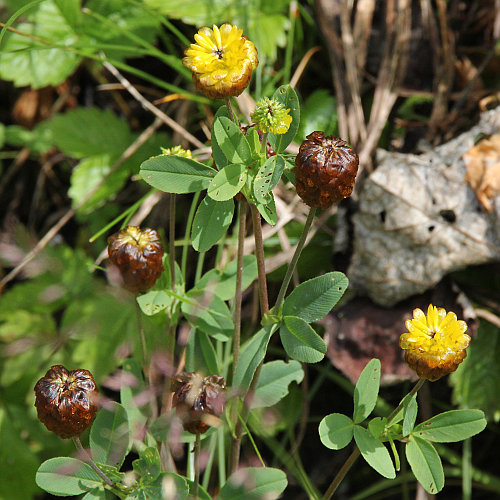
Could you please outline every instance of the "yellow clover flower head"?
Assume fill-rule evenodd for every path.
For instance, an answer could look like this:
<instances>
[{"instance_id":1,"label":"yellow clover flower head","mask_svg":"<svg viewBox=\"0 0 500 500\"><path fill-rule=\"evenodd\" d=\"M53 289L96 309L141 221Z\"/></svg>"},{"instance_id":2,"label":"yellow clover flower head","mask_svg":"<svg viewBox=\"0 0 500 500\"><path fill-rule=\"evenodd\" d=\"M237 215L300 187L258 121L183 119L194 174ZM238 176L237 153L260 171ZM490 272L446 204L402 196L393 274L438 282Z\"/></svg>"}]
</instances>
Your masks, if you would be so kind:
<instances>
[{"instance_id":1,"label":"yellow clover flower head","mask_svg":"<svg viewBox=\"0 0 500 500\"><path fill-rule=\"evenodd\" d=\"M466 334L467 324L463 321L459 321L453 312L447 313L445 309L436 307L430 304L426 316L422 310L417 308L413 312L413 319L405 321L408 332L401 335L399 343L401 348L405 350L405 360L410 367L416 371L419 377L433 381L437 380L443 376L456 370L466 356L466 350L471 338Z\"/></svg>"},{"instance_id":2,"label":"yellow clover flower head","mask_svg":"<svg viewBox=\"0 0 500 500\"><path fill-rule=\"evenodd\" d=\"M191 150L187 150L182 148L182 147L177 145L171 148L165 148L161 147L162 154L165 155L173 155L182 157L192 159L192 154Z\"/></svg>"},{"instance_id":3,"label":"yellow clover flower head","mask_svg":"<svg viewBox=\"0 0 500 500\"><path fill-rule=\"evenodd\" d=\"M208 97L214 99L240 95L248 85L253 71L258 65L257 51L253 43L242 35L243 30L229 24L223 24L220 28L214 25L213 29L202 27L194 37L197 43L190 46L185 52L185 56L182 61L185 66L193 71L192 76L195 86Z\"/></svg>"},{"instance_id":4,"label":"yellow clover flower head","mask_svg":"<svg viewBox=\"0 0 500 500\"><path fill-rule=\"evenodd\" d=\"M252 120L256 123L259 129L263 132L271 132L274 134L285 134L288 130L292 121L292 117L289 115L290 109L285 109L283 104L275 100L264 97L257 102L255 110L251 115Z\"/></svg>"}]
</instances>

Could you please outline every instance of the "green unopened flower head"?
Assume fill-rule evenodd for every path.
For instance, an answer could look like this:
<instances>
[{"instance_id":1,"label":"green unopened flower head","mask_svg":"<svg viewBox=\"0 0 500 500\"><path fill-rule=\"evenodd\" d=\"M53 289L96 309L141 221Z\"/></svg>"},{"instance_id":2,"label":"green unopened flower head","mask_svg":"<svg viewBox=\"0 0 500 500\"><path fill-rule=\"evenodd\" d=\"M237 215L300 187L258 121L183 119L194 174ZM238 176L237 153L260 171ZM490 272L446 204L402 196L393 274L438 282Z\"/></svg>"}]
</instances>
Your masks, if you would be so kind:
<instances>
[{"instance_id":1,"label":"green unopened flower head","mask_svg":"<svg viewBox=\"0 0 500 500\"><path fill-rule=\"evenodd\" d=\"M275 100L266 97L259 100L254 111L251 115L252 120L256 123L257 127L263 132L271 132L274 134L285 134L288 130L292 121L292 117L289 115L290 109L286 109L283 104Z\"/></svg>"},{"instance_id":2,"label":"green unopened flower head","mask_svg":"<svg viewBox=\"0 0 500 500\"><path fill-rule=\"evenodd\" d=\"M187 158L191 159L192 158L192 154L191 150L186 150L179 146L175 146L171 148L163 148L162 146L161 150L163 155L173 155Z\"/></svg>"}]
</instances>

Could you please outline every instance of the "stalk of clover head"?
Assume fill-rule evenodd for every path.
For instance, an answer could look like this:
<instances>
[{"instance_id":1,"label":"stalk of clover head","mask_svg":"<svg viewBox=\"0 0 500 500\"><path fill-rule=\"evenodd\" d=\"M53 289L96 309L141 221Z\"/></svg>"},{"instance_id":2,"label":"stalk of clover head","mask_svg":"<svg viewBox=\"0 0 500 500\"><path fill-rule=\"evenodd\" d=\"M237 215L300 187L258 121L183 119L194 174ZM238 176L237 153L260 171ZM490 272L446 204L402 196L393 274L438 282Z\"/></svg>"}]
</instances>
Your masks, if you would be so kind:
<instances>
[{"instance_id":1,"label":"stalk of clover head","mask_svg":"<svg viewBox=\"0 0 500 500\"><path fill-rule=\"evenodd\" d=\"M142 230L136 226L127 226L126 228L116 233L108 238L108 253L110 265L110 272L117 271L118 279L123 287L134 294L134 300L137 316L137 321L144 373L149 387L153 384L147 353L147 344L142 322L142 313L136 299L138 295L147 291L153 286L164 270L163 263L164 249L158 234L155 230L148 228ZM155 393L150 394L150 403L152 415L156 416L158 411Z\"/></svg>"},{"instance_id":2,"label":"stalk of clover head","mask_svg":"<svg viewBox=\"0 0 500 500\"><path fill-rule=\"evenodd\" d=\"M61 365L53 365L36 384L34 388L35 396L35 405L39 419L48 429L63 439L73 438L78 451L84 456L86 461L109 486L113 487L114 483L109 479L95 463L83 447L79 437L82 432L91 427L98 410L97 402L98 392L93 376L88 370L78 369L70 371Z\"/></svg>"},{"instance_id":3,"label":"stalk of clover head","mask_svg":"<svg viewBox=\"0 0 500 500\"><path fill-rule=\"evenodd\" d=\"M413 311L413 318L405 323L408 332L403 333L400 337L400 346L405 352L405 360L410 367L415 370L420 378L410 392L410 396L417 393L426 380L434 381L456 370L466 356L466 351L471 338L466 334L467 328L465 321L457 320L456 314L429 304L426 314L418 308ZM351 454L335 477L324 495L322 500L328 500L333 495L343 479L360 454L357 445ZM403 407L405 397L388 417L388 425Z\"/></svg>"}]
</instances>

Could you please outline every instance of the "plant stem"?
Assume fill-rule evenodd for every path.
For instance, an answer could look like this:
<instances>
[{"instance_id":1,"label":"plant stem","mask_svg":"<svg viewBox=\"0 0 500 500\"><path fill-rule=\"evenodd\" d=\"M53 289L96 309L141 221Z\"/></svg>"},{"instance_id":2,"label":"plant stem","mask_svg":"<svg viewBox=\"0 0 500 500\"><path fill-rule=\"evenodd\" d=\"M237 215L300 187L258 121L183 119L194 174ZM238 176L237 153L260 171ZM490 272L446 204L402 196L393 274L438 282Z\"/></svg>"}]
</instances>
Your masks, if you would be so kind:
<instances>
[{"instance_id":1,"label":"plant stem","mask_svg":"<svg viewBox=\"0 0 500 500\"><path fill-rule=\"evenodd\" d=\"M426 380L427 379L420 378L411 390L399 404L391 413L387 418L388 424L390 424L400 411L403 408L404 404L403 400L408 396L412 396L417 393L424 384Z\"/></svg>"},{"instance_id":2,"label":"plant stem","mask_svg":"<svg viewBox=\"0 0 500 500\"><path fill-rule=\"evenodd\" d=\"M233 366L232 377L234 378L235 369L239 358L240 350L241 326L242 291L243 258L244 252L244 242L246 231L246 222L247 204L245 200L238 202L239 218L237 257L236 282L235 292L234 313L234 328L233 351Z\"/></svg>"},{"instance_id":3,"label":"plant stem","mask_svg":"<svg viewBox=\"0 0 500 500\"><path fill-rule=\"evenodd\" d=\"M262 138L261 149L261 153L265 155L267 159L267 145L268 132L264 132Z\"/></svg>"},{"instance_id":4,"label":"plant stem","mask_svg":"<svg viewBox=\"0 0 500 500\"><path fill-rule=\"evenodd\" d=\"M200 195L200 191L193 194L193 198L187 220L186 224L186 228L181 261L181 269L184 282L186 282L186 277L187 259L188 251L190 243L190 234L195 212Z\"/></svg>"},{"instance_id":5,"label":"plant stem","mask_svg":"<svg viewBox=\"0 0 500 500\"><path fill-rule=\"evenodd\" d=\"M175 228L175 223L176 197L175 193L170 195L169 218L169 252L170 270L172 291L175 292Z\"/></svg>"},{"instance_id":6,"label":"plant stem","mask_svg":"<svg viewBox=\"0 0 500 500\"><path fill-rule=\"evenodd\" d=\"M299 258L305 244L308 233L313 221L316 212L316 208L310 208L302 233L296 247L295 252L289 265L284 279L281 286L276 303L273 309L278 312L284 300L285 296L287 290L294 271Z\"/></svg>"},{"instance_id":7,"label":"plant stem","mask_svg":"<svg viewBox=\"0 0 500 500\"><path fill-rule=\"evenodd\" d=\"M113 488L116 486L111 479L97 466L87 451L82 445L79 436L75 436L73 440L77 449L81 455L85 458L85 460L92 468L103 480L107 485Z\"/></svg>"},{"instance_id":8,"label":"plant stem","mask_svg":"<svg viewBox=\"0 0 500 500\"><path fill-rule=\"evenodd\" d=\"M329 500L332 496L361 453L357 445L353 451L334 478L324 495L322 500ZM420 378L409 393L391 413L387 419L388 425L397 415L404 406L403 400L408 396L412 396L417 393L424 383L426 379Z\"/></svg>"},{"instance_id":9,"label":"plant stem","mask_svg":"<svg viewBox=\"0 0 500 500\"><path fill-rule=\"evenodd\" d=\"M147 352L147 346L145 334L142 319L142 312L137 301L137 297L134 297L135 306L136 308L137 324L141 348L142 366L144 374L146 386L146 390L150 395L151 416L155 419L158 414L158 410L155 393L153 389L153 382L151 378L150 364L148 363Z\"/></svg>"},{"instance_id":10,"label":"plant stem","mask_svg":"<svg viewBox=\"0 0 500 500\"><path fill-rule=\"evenodd\" d=\"M323 500L327 500L330 499L352 466L360 455L360 451L357 445L351 454L341 468L330 485L328 489L323 496Z\"/></svg>"},{"instance_id":11,"label":"plant stem","mask_svg":"<svg viewBox=\"0 0 500 500\"><path fill-rule=\"evenodd\" d=\"M261 315L263 316L269 313L269 305L266 274L263 242L261 220L260 214L257 208L254 204L250 204L252 216L254 237L255 241L255 252L257 261L258 271L259 299L260 297Z\"/></svg>"},{"instance_id":12,"label":"plant stem","mask_svg":"<svg viewBox=\"0 0 500 500\"><path fill-rule=\"evenodd\" d=\"M199 482L200 472L199 458L200 450L200 433L197 433L195 442L194 447L194 473L195 471L194 479L193 498L198 499Z\"/></svg>"},{"instance_id":13,"label":"plant stem","mask_svg":"<svg viewBox=\"0 0 500 500\"><path fill-rule=\"evenodd\" d=\"M226 97L224 98L226 106L228 110L229 117L235 124L239 126L239 123L237 118L233 110L229 97Z\"/></svg>"}]
</instances>

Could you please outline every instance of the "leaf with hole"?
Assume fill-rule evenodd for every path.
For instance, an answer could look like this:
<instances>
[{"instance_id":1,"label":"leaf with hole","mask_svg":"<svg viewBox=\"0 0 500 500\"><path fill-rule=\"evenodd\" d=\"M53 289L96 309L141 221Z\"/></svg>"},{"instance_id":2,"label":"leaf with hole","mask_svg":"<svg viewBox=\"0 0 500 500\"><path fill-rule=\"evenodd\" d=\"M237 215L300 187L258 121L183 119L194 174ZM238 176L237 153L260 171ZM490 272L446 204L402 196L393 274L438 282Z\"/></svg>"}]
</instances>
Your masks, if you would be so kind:
<instances>
[{"instance_id":1,"label":"leaf with hole","mask_svg":"<svg viewBox=\"0 0 500 500\"><path fill-rule=\"evenodd\" d=\"M152 290L136 298L137 302L140 306L141 310L145 315L150 316L154 315L162 311L171 305L174 299L163 290Z\"/></svg>"},{"instance_id":2,"label":"leaf with hole","mask_svg":"<svg viewBox=\"0 0 500 500\"><path fill-rule=\"evenodd\" d=\"M315 332L313 328L301 318L292 316L286 316L283 318L284 322L280 329L280 337L284 348L287 354L292 358L302 362L311 363L317 363L323 359L327 349L325 344L319 335Z\"/></svg>"},{"instance_id":3,"label":"leaf with hole","mask_svg":"<svg viewBox=\"0 0 500 500\"><path fill-rule=\"evenodd\" d=\"M324 446L330 449L338 450L343 448L349 444L353 438L354 426L353 420L343 414L333 413L323 418L318 427L320 439Z\"/></svg>"},{"instance_id":4,"label":"leaf with hole","mask_svg":"<svg viewBox=\"0 0 500 500\"><path fill-rule=\"evenodd\" d=\"M226 166L216 174L216 175L209 184L207 192L208 196L214 200L219 201L224 201L229 200L235 196L241 189L244 186L247 179L247 168L244 164L238 163L233 163Z\"/></svg>"},{"instance_id":5,"label":"leaf with hole","mask_svg":"<svg viewBox=\"0 0 500 500\"><path fill-rule=\"evenodd\" d=\"M267 223L273 226L277 223L277 216L275 203L273 194L271 191L270 196L270 201L266 204L260 203L256 201L255 205L261 215Z\"/></svg>"},{"instance_id":6,"label":"leaf with hole","mask_svg":"<svg viewBox=\"0 0 500 500\"><path fill-rule=\"evenodd\" d=\"M281 156L272 156L266 160L266 161L259 169L255 177L253 184L253 193L256 199L259 203L266 204L270 202L270 192L277 184L280 179L284 169L285 162Z\"/></svg>"}]
</instances>

